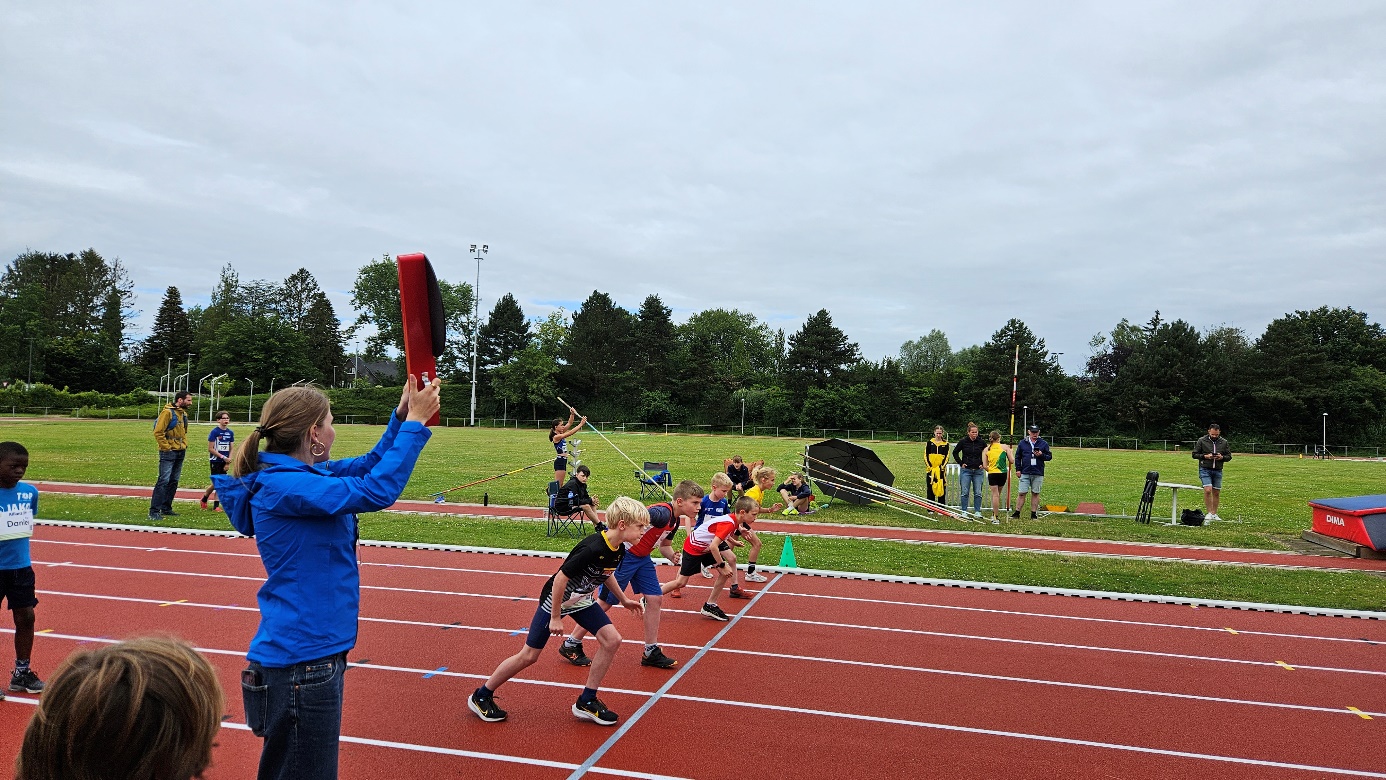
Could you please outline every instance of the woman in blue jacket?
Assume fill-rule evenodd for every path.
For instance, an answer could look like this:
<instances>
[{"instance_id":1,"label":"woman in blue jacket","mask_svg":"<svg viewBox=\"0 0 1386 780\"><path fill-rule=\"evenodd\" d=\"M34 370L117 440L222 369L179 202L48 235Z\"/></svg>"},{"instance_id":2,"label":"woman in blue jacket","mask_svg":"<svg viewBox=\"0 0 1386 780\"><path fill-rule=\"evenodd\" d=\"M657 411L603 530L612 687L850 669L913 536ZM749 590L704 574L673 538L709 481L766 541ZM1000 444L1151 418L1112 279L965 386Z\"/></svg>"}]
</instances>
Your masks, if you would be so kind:
<instances>
[{"instance_id":1,"label":"woman in blue jacket","mask_svg":"<svg viewBox=\"0 0 1386 780\"><path fill-rule=\"evenodd\" d=\"M382 510L397 501L430 434L424 424L439 408L438 380L419 390L410 376L398 406L378 444L365 456L334 461L328 459L335 436L328 398L315 387L295 387L278 391L263 406L260 423L235 454L231 475L213 478L228 517L238 532L254 536L268 577L258 593L261 620L247 655L250 664L241 677L247 724L264 741L258 776L262 780L273 778L336 778L347 651L356 644L360 594L355 545L359 535L356 513Z\"/></svg>"}]
</instances>

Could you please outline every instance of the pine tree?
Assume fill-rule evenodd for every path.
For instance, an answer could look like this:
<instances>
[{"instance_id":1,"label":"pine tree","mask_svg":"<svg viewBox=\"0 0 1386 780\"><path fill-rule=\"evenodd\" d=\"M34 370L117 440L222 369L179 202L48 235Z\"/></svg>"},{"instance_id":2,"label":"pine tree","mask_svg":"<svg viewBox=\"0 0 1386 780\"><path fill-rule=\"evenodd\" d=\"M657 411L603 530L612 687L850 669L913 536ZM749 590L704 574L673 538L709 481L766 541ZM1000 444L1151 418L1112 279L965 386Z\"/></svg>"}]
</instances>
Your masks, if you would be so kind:
<instances>
[{"instance_id":1,"label":"pine tree","mask_svg":"<svg viewBox=\"0 0 1386 780\"><path fill-rule=\"evenodd\" d=\"M807 320L802 328L788 338L788 351L785 361L785 373L790 385L797 390L803 391L812 386L823 386L861 359L858 345L850 341L845 333L833 324L830 313L822 308Z\"/></svg>"},{"instance_id":2,"label":"pine tree","mask_svg":"<svg viewBox=\"0 0 1386 780\"><path fill-rule=\"evenodd\" d=\"M658 296L652 294L645 299L638 313L634 324L632 349L636 367L641 372L642 390L655 392L671 390L677 378L675 369L678 344L675 327L671 319L671 311Z\"/></svg>"},{"instance_id":3,"label":"pine tree","mask_svg":"<svg viewBox=\"0 0 1386 780\"><path fill-rule=\"evenodd\" d=\"M177 287L169 286L157 312L150 336L142 344L139 363L141 367L156 373L166 371L168 358L173 358L177 362L185 359L187 354L193 351L193 335L188 317L182 305L181 295Z\"/></svg>"},{"instance_id":4,"label":"pine tree","mask_svg":"<svg viewBox=\"0 0 1386 780\"><path fill-rule=\"evenodd\" d=\"M304 338L307 350L307 357L317 370L321 381L342 381L345 377L345 365L346 359L340 322L330 301L322 291L318 290L314 295L298 330Z\"/></svg>"},{"instance_id":5,"label":"pine tree","mask_svg":"<svg viewBox=\"0 0 1386 780\"><path fill-rule=\"evenodd\" d=\"M496 302L485 323L481 326L478 339L478 362L482 371L489 370L509 362L529 344L529 325L519 304L512 294L506 293Z\"/></svg>"}]
</instances>

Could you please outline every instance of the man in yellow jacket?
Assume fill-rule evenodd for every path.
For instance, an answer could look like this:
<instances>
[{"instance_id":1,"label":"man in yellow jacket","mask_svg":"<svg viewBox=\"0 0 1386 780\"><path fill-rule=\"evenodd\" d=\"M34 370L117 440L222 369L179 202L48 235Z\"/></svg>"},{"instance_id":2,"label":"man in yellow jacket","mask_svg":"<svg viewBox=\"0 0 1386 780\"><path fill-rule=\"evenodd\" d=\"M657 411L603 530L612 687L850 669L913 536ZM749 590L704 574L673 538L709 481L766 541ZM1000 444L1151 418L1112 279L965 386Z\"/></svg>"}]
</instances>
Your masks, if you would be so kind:
<instances>
[{"instance_id":1,"label":"man in yellow jacket","mask_svg":"<svg viewBox=\"0 0 1386 780\"><path fill-rule=\"evenodd\" d=\"M175 394L174 401L162 410L154 425L153 434L159 450L158 480L152 492L149 518L150 522L158 522L165 516L173 516L177 514L171 507L176 493L187 448L187 417L186 410L191 404L190 392L180 391Z\"/></svg>"}]
</instances>

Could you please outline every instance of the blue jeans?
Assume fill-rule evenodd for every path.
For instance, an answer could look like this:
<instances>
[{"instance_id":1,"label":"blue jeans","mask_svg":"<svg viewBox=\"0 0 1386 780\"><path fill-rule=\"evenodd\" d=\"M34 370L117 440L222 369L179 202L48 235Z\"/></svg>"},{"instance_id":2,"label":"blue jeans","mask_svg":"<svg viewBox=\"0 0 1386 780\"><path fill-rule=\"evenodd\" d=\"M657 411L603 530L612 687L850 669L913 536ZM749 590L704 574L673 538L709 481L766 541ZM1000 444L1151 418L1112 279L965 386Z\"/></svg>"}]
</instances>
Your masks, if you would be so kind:
<instances>
[{"instance_id":1,"label":"blue jeans","mask_svg":"<svg viewBox=\"0 0 1386 780\"><path fill-rule=\"evenodd\" d=\"M977 469L961 468L960 473L961 508L964 512L968 511L969 501L969 494L973 497L976 512L981 512L982 506L982 489L986 482L986 473L984 469Z\"/></svg>"},{"instance_id":2,"label":"blue jeans","mask_svg":"<svg viewBox=\"0 0 1386 780\"><path fill-rule=\"evenodd\" d=\"M264 739L258 774L259 780L335 780L338 775L338 748L344 692L345 652L333 656L282 668L269 668L252 661L242 675L242 691L247 724L255 735Z\"/></svg>"},{"instance_id":3,"label":"blue jeans","mask_svg":"<svg viewBox=\"0 0 1386 780\"><path fill-rule=\"evenodd\" d=\"M175 496L181 475L181 471L186 454L186 450L169 450L159 452L159 461L158 478L151 497L150 513L172 511L172 501Z\"/></svg>"}]
</instances>

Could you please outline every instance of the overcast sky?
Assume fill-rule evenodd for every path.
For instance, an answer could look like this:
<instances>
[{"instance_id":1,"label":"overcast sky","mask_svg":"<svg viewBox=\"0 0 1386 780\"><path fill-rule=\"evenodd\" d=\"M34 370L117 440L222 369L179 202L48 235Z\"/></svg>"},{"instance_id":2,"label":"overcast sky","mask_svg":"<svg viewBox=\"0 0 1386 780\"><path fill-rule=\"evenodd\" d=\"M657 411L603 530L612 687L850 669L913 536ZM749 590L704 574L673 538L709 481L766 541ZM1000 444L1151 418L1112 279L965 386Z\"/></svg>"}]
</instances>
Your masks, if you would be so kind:
<instances>
[{"instance_id":1,"label":"overcast sky","mask_svg":"<svg viewBox=\"0 0 1386 780\"><path fill-rule=\"evenodd\" d=\"M680 320L703 308L738 308L790 333L821 307L874 359L897 353L901 343L939 327L956 348L984 341L1010 317L1023 318L1071 372L1081 370L1092 334L1160 312L1205 328L1229 323L1256 337L1270 320L1297 309L1351 305L1383 321L1386 280L1386 3L803 3L52 3L5 3L0 20L0 262L28 249L64 252L92 247L125 263L139 291L137 336L145 334L166 286L178 285L186 303L205 303L219 268L230 261L245 278L281 279L302 265L315 274L347 321L355 268L382 253L427 252L443 279L472 281L471 242L491 245L480 278L483 310L508 290L533 317L602 289L631 311L657 292Z\"/></svg>"}]
</instances>

